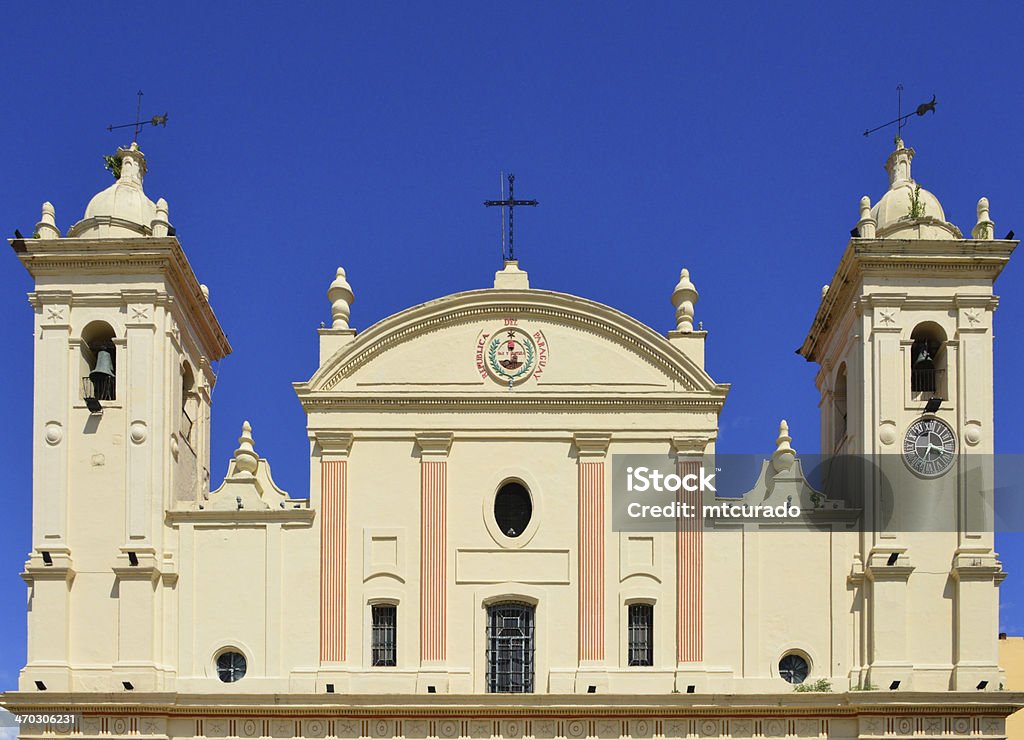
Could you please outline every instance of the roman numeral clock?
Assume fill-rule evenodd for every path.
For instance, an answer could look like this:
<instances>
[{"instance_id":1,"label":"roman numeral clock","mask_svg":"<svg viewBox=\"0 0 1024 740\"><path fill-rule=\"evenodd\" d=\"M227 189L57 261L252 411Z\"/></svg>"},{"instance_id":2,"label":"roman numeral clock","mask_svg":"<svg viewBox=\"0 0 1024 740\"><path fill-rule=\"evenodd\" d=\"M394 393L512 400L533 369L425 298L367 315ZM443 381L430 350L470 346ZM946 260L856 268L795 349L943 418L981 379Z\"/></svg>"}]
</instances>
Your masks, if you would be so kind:
<instances>
[{"instance_id":1,"label":"roman numeral clock","mask_svg":"<svg viewBox=\"0 0 1024 740\"><path fill-rule=\"evenodd\" d=\"M903 454L904 460L910 469L919 475L930 478L942 475L953 465L956 453L956 438L950 426L938 418L922 418L910 426L905 435L903 446Z\"/></svg>"}]
</instances>

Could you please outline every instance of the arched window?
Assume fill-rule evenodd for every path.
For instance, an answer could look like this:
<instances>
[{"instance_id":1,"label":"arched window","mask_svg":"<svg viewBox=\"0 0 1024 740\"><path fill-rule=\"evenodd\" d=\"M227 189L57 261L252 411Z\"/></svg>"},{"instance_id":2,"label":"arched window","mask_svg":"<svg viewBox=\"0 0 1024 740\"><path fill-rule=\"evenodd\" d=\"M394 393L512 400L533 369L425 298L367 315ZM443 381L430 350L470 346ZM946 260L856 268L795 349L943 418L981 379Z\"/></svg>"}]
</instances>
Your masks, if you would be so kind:
<instances>
[{"instance_id":1,"label":"arched window","mask_svg":"<svg viewBox=\"0 0 1024 740\"><path fill-rule=\"evenodd\" d=\"M912 396L916 399L923 400L934 397L944 398L946 379L946 335L942 328L934 322L923 322L915 327L911 335L912 342L910 356L910 379Z\"/></svg>"},{"instance_id":2,"label":"arched window","mask_svg":"<svg viewBox=\"0 0 1024 740\"><path fill-rule=\"evenodd\" d=\"M518 602L504 602L491 605L488 609L487 632L487 690L492 693L532 693L534 689L534 606Z\"/></svg>"},{"instance_id":3,"label":"arched window","mask_svg":"<svg viewBox=\"0 0 1024 740\"><path fill-rule=\"evenodd\" d=\"M499 529L505 536L513 538L518 537L525 531L530 522L533 512L532 500L529 492L521 482L511 481L502 485L495 497L494 506L494 516Z\"/></svg>"},{"instance_id":4,"label":"arched window","mask_svg":"<svg viewBox=\"0 0 1024 740\"><path fill-rule=\"evenodd\" d=\"M846 437L848 427L847 422L848 409L847 394L847 367L844 362L838 369L833 389L833 419L834 439L833 443L835 450L839 449Z\"/></svg>"},{"instance_id":5,"label":"arched window","mask_svg":"<svg viewBox=\"0 0 1024 740\"><path fill-rule=\"evenodd\" d=\"M105 321L93 321L82 330L81 347L83 371L82 394L91 411L99 411L101 407L99 401L116 400L116 352L113 340L115 336L113 328Z\"/></svg>"}]
</instances>

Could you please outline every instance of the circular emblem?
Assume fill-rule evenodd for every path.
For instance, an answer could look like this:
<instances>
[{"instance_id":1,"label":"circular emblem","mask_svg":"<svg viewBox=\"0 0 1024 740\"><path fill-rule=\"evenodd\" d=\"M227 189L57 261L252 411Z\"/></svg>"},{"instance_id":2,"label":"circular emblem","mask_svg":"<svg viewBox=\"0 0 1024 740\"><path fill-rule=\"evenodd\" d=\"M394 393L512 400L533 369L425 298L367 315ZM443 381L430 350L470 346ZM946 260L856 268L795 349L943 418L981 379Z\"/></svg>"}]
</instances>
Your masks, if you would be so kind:
<instances>
[{"instance_id":1,"label":"circular emblem","mask_svg":"<svg viewBox=\"0 0 1024 740\"><path fill-rule=\"evenodd\" d=\"M541 331L528 330L518 325L515 319L505 319L505 327L489 332L482 332L478 337L476 344L476 360L477 368L482 377L491 379L511 388L524 382L530 378L539 378L545 369L547 362L547 344Z\"/></svg>"},{"instance_id":2,"label":"circular emblem","mask_svg":"<svg viewBox=\"0 0 1024 740\"><path fill-rule=\"evenodd\" d=\"M912 424L905 434L903 446L903 458L910 469L919 475L930 478L940 476L950 468L955 460L956 448L956 438L950 426L938 418L922 418Z\"/></svg>"}]
</instances>

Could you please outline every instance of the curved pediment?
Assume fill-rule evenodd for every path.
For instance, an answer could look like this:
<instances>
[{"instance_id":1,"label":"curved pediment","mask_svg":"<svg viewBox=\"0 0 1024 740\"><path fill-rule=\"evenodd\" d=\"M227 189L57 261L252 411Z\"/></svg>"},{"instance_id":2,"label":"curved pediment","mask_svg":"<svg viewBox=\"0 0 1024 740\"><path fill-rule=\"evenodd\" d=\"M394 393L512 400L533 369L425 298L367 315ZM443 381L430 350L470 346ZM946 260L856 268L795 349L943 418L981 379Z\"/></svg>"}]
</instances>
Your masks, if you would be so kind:
<instances>
[{"instance_id":1,"label":"curved pediment","mask_svg":"<svg viewBox=\"0 0 1024 740\"><path fill-rule=\"evenodd\" d=\"M438 395L507 394L511 388L517 396L568 395L586 394L592 396L628 394L689 397L709 395L724 399L727 386L717 385L698 364L661 335L640 322L606 305L567 294L537 290L487 290L459 293L413 307L385 319L358 335L327 359L308 382L295 385L300 397L347 395L400 395L407 398Z\"/></svg>"}]
</instances>

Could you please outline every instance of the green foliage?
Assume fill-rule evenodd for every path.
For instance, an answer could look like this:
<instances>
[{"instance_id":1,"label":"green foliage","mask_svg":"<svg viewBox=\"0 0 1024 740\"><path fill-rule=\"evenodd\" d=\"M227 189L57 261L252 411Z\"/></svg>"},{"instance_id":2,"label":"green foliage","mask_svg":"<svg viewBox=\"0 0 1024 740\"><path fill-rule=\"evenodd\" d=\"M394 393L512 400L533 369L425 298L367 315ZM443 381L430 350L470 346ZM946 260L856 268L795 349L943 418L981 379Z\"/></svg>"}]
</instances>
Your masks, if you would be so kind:
<instances>
[{"instance_id":1,"label":"green foliage","mask_svg":"<svg viewBox=\"0 0 1024 740\"><path fill-rule=\"evenodd\" d=\"M916 184L911 200L909 208L909 215L911 219L918 219L924 216L924 205L920 197L921 186Z\"/></svg>"},{"instance_id":2,"label":"green foliage","mask_svg":"<svg viewBox=\"0 0 1024 740\"><path fill-rule=\"evenodd\" d=\"M867 683L862 685L860 683L856 686L851 688L851 691L874 691L878 690L878 687L870 683Z\"/></svg>"},{"instance_id":3,"label":"green foliage","mask_svg":"<svg viewBox=\"0 0 1024 740\"><path fill-rule=\"evenodd\" d=\"M794 686L794 692L832 692L832 687L831 682L827 679L823 678L813 683L805 683Z\"/></svg>"},{"instance_id":4,"label":"green foliage","mask_svg":"<svg viewBox=\"0 0 1024 740\"><path fill-rule=\"evenodd\" d=\"M105 169L106 169L112 173L115 179L120 179L121 171L121 161L114 155L103 155Z\"/></svg>"},{"instance_id":5,"label":"green foliage","mask_svg":"<svg viewBox=\"0 0 1024 740\"><path fill-rule=\"evenodd\" d=\"M40 234L37 228L33 233L32 238L34 239L38 239L40 238Z\"/></svg>"}]
</instances>

